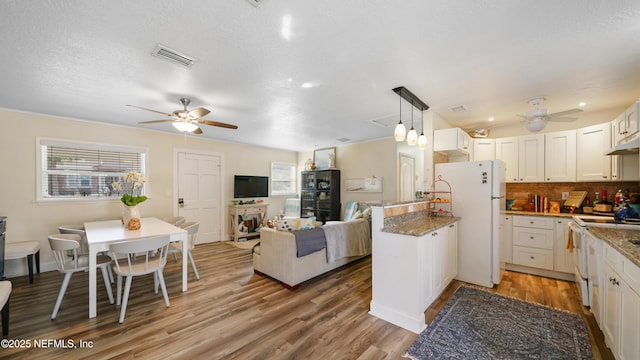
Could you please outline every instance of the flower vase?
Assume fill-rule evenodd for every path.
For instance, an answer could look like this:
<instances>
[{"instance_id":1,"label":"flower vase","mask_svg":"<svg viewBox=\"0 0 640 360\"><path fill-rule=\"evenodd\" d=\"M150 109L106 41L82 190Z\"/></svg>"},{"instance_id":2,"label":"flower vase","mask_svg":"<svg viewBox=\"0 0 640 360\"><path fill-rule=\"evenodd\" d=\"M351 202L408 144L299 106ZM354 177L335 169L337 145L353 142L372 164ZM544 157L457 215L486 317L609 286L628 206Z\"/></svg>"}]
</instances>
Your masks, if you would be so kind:
<instances>
[{"instance_id":1,"label":"flower vase","mask_svg":"<svg viewBox=\"0 0 640 360\"><path fill-rule=\"evenodd\" d=\"M129 230L139 230L141 226L140 217L141 219L140 211L137 205L131 206L123 205L122 220L125 227Z\"/></svg>"}]
</instances>

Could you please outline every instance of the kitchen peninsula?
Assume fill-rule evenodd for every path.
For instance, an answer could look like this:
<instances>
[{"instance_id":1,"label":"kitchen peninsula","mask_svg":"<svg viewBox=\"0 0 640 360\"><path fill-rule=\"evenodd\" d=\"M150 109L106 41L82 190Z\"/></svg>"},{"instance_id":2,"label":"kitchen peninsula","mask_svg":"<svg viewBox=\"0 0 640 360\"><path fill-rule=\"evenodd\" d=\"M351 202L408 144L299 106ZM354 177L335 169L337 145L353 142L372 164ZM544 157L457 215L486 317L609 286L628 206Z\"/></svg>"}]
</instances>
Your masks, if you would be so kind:
<instances>
[{"instance_id":1,"label":"kitchen peninsula","mask_svg":"<svg viewBox=\"0 0 640 360\"><path fill-rule=\"evenodd\" d=\"M370 314L416 333L420 333L426 326L424 312L457 274L457 224L459 217L430 215L430 201L418 201L407 203L372 207L372 299L370 305Z\"/></svg>"}]
</instances>

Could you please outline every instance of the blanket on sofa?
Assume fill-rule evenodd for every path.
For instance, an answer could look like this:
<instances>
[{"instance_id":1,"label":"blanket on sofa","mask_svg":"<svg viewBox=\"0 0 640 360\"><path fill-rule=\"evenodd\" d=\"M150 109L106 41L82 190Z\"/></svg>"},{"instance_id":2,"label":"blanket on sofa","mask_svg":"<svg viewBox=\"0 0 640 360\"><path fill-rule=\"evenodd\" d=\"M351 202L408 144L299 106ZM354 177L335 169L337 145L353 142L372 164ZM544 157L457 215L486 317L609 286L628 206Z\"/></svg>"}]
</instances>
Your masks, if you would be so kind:
<instances>
[{"instance_id":1,"label":"blanket on sofa","mask_svg":"<svg viewBox=\"0 0 640 360\"><path fill-rule=\"evenodd\" d=\"M330 263L342 258L353 256L363 256L371 253L371 242L370 225L368 221L363 219L349 221L349 226L344 226L345 222L326 223L323 227L326 239L327 251L327 262Z\"/></svg>"},{"instance_id":2,"label":"blanket on sofa","mask_svg":"<svg viewBox=\"0 0 640 360\"><path fill-rule=\"evenodd\" d=\"M323 249L327 246L325 234L323 228L315 228L313 229L296 231L292 231L295 237L297 250L297 257L302 257Z\"/></svg>"}]
</instances>

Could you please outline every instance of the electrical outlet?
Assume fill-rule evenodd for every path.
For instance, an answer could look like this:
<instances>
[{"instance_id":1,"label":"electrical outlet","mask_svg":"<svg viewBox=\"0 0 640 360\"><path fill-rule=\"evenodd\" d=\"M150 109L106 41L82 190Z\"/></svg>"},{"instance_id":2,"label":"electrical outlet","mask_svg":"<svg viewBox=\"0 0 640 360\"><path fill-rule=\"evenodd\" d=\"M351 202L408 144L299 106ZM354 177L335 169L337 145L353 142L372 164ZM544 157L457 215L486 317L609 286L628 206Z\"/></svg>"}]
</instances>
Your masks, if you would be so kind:
<instances>
[{"instance_id":1,"label":"electrical outlet","mask_svg":"<svg viewBox=\"0 0 640 360\"><path fill-rule=\"evenodd\" d=\"M562 200L566 200L569 196L569 192L562 192Z\"/></svg>"}]
</instances>

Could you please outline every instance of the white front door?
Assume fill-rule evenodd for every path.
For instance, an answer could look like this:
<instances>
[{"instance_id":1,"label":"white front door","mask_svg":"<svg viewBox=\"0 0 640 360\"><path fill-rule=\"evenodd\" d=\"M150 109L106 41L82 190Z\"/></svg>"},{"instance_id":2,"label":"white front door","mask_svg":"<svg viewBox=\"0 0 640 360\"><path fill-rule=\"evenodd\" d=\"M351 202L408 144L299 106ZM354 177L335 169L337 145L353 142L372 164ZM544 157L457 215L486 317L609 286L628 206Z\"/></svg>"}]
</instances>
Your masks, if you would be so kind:
<instances>
[{"instance_id":1,"label":"white front door","mask_svg":"<svg viewBox=\"0 0 640 360\"><path fill-rule=\"evenodd\" d=\"M177 203L178 215L184 217L187 222L194 221L200 223L196 243L208 243L222 240L221 204L222 200L221 191L221 155L184 152L178 152L177 170L178 178L178 199Z\"/></svg>"},{"instance_id":2,"label":"white front door","mask_svg":"<svg viewBox=\"0 0 640 360\"><path fill-rule=\"evenodd\" d=\"M415 159L408 155L400 153L400 157L399 174L400 179L399 184L400 184L399 199L400 202L411 201L415 199L414 185L415 181Z\"/></svg>"}]
</instances>

